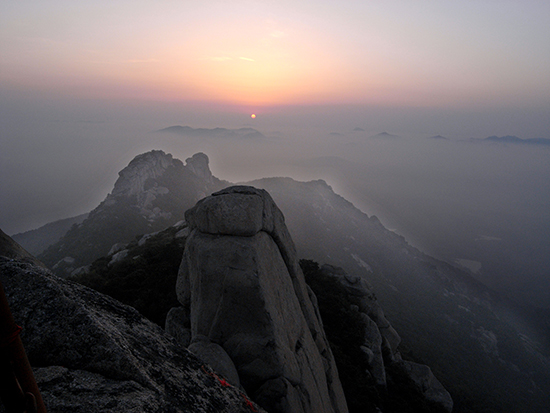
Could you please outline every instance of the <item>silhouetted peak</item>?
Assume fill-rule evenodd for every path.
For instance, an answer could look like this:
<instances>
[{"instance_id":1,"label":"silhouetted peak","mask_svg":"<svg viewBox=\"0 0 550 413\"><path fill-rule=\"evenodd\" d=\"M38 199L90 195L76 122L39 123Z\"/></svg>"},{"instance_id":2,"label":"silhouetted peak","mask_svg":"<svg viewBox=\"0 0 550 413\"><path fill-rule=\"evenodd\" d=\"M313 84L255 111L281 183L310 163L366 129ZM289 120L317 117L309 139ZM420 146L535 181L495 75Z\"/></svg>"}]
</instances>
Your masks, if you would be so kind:
<instances>
[{"instance_id":1,"label":"silhouetted peak","mask_svg":"<svg viewBox=\"0 0 550 413\"><path fill-rule=\"evenodd\" d=\"M381 138L385 139L392 138L397 138L400 136L394 135L384 131L378 134L371 137L372 138Z\"/></svg>"}]
</instances>

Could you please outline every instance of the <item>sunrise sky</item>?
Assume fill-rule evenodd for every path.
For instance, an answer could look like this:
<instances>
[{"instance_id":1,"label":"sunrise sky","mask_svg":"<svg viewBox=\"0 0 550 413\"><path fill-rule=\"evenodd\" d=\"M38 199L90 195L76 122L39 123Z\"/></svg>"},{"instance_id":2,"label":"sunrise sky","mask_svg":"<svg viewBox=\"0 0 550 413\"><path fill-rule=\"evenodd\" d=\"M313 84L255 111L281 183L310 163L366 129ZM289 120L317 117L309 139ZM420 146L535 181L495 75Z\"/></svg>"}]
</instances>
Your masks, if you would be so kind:
<instances>
[{"instance_id":1,"label":"sunrise sky","mask_svg":"<svg viewBox=\"0 0 550 413\"><path fill-rule=\"evenodd\" d=\"M512 134L524 138L550 138L550 0L463 0L381 0L377 1L241 0L147 0L0 0L0 227L9 234L33 228L50 221L90 211L103 200L112 187L119 171L136 155L152 149L161 149L183 160L199 150L209 155L214 175L235 182L267 176L291 176L297 179L331 179L318 171L290 168L312 157L336 155L368 164L381 186L403 195L404 188L388 185L384 179L394 175L399 184L404 180L396 171L403 165L424 167L432 177L442 172L431 169L430 162L437 162L439 167L454 166L457 174L489 175L511 164L488 151L487 159L477 156L478 148L458 146L435 153L425 143L426 137L441 135L458 142ZM232 128L253 127L268 136L265 142L188 141L151 132L173 125L184 125L196 128ZM364 139L382 132L422 140L395 147L374 142L355 150L360 130ZM545 155L537 162L531 152L520 163L515 153L511 162L535 168L534 176L544 176ZM476 162L487 168L476 170Z\"/></svg>"},{"instance_id":2,"label":"sunrise sky","mask_svg":"<svg viewBox=\"0 0 550 413\"><path fill-rule=\"evenodd\" d=\"M550 96L550 2L533 0L523 2L502 0L466 1L188 1L2 1L0 5L0 43L1 61L0 82L4 93L28 93L69 98L215 102L250 107L311 104L367 104L423 107L446 106L526 106L549 105Z\"/></svg>"}]
</instances>

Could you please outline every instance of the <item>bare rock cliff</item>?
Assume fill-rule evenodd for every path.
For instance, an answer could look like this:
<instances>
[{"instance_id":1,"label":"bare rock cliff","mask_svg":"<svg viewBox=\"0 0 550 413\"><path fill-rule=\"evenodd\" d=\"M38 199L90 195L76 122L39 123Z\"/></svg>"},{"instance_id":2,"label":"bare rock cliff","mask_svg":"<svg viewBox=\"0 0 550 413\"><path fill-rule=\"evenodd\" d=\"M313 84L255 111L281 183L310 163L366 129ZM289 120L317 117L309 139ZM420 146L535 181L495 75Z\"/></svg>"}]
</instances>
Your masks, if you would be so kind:
<instances>
[{"instance_id":1,"label":"bare rock cliff","mask_svg":"<svg viewBox=\"0 0 550 413\"><path fill-rule=\"evenodd\" d=\"M189 328L192 342L205 344L215 343L228 354L235 367L241 384L253 400L271 413L347 413L347 406L334 359L324 332L313 294L307 285L299 265L294 244L285 225L283 215L267 192L250 187L236 186L218 192L198 202L196 206L186 213L186 219L191 229L178 277L177 290L178 298L183 307L173 312L185 325L178 328ZM168 329L178 330L169 324L177 323L176 317L168 317Z\"/></svg>"}]
</instances>

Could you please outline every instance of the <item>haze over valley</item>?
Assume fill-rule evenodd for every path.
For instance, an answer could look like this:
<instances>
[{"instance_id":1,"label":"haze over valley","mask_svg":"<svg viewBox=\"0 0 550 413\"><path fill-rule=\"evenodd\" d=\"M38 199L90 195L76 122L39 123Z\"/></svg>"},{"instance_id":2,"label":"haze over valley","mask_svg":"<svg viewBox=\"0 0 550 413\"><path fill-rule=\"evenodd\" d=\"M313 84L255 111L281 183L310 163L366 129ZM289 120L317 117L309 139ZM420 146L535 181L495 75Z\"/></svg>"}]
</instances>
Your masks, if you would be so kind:
<instances>
[{"instance_id":1,"label":"haze over valley","mask_svg":"<svg viewBox=\"0 0 550 413\"><path fill-rule=\"evenodd\" d=\"M162 149L183 160L198 151L208 154L214 175L232 182L237 182L272 176L288 176L300 180L324 179L339 193L369 214L378 216L386 226L405 236L410 243L427 253L470 269L478 279L495 289L510 294L516 301L549 307L549 287L550 245L550 192L547 185L550 174L550 146L495 142L482 137L434 139L432 134L410 134L388 128L394 134L371 131L366 123L350 123L348 127L325 129L319 126L296 128L261 128L263 121L259 117L252 121L224 129L204 128L200 133L182 134L180 130L158 131L166 127L178 125L193 126L183 122L148 124L136 120L127 125L108 120L93 122L40 122L18 123L20 132L27 129L27 136L41 135L45 140L29 147L23 158L11 157L3 160L3 226L12 234L35 228L48 222L89 212L109 192L118 171L137 154L152 149ZM22 136L3 145L13 149L4 153L17 153L16 147L31 139ZM64 146L48 147L49 140L64 141ZM255 134L230 132L252 127Z\"/></svg>"}]
</instances>

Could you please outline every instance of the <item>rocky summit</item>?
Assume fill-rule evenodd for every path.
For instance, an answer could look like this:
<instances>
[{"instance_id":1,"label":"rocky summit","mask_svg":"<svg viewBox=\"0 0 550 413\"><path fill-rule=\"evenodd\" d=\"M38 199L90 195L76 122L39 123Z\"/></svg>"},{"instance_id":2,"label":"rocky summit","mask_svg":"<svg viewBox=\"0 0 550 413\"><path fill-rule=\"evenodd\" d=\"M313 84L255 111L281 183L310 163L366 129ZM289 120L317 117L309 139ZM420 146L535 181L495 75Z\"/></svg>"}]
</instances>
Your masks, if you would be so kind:
<instances>
[{"instance_id":1,"label":"rocky summit","mask_svg":"<svg viewBox=\"0 0 550 413\"><path fill-rule=\"evenodd\" d=\"M313 294L306 284L298 262L295 247L284 222L284 217L266 191L244 186L236 186L218 192L200 201L185 215L191 231L186 243L184 255L177 282L177 294L182 306L179 319L189 323L181 327L190 329L191 345L199 356L214 344L218 361L225 357L224 367L226 371L236 370L240 383L252 398L271 413L342 413L348 410L334 359L323 329ZM168 324L176 322L169 318Z\"/></svg>"},{"instance_id":2,"label":"rocky summit","mask_svg":"<svg viewBox=\"0 0 550 413\"><path fill-rule=\"evenodd\" d=\"M66 277L76 272L86 271L86 266L96 259L107 254L115 243L128 243L137 235L155 232L175 223L183 217L185 210L189 209L200 199L228 185L211 175L208 157L202 153L198 153L187 159L185 163L157 149L137 156L121 171L112 191L100 205L88 214L86 219L75 225L60 239L44 251L39 257L55 274Z\"/></svg>"}]
</instances>

